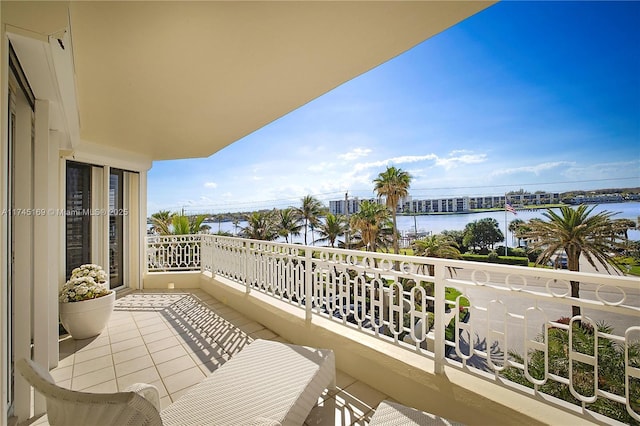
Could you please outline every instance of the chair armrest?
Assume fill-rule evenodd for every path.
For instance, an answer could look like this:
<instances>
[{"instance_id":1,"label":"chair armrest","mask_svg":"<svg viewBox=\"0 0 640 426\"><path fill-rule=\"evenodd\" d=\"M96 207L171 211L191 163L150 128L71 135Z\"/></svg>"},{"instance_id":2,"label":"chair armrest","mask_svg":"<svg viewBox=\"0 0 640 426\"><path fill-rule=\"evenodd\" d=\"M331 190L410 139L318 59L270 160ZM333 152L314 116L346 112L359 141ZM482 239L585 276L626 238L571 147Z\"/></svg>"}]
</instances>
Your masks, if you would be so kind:
<instances>
[{"instance_id":1,"label":"chair armrest","mask_svg":"<svg viewBox=\"0 0 640 426\"><path fill-rule=\"evenodd\" d=\"M134 383L125 389L126 392L134 392L138 394L144 398L151 403L156 409L159 413L161 410L159 392L155 386L149 384L143 383Z\"/></svg>"}]
</instances>

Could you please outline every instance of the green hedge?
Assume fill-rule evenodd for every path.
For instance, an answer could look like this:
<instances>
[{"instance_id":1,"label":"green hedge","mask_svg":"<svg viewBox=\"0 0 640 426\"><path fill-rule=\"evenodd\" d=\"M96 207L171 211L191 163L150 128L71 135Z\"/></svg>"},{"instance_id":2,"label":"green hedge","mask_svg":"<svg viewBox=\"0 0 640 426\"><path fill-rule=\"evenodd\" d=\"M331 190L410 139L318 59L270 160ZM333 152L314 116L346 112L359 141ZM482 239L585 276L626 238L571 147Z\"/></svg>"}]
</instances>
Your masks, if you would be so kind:
<instances>
[{"instance_id":1,"label":"green hedge","mask_svg":"<svg viewBox=\"0 0 640 426\"><path fill-rule=\"evenodd\" d=\"M525 266L529 266L529 260L527 257L499 256L498 258L490 259L488 255L470 254L463 254L461 259L468 261L503 264Z\"/></svg>"}]
</instances>

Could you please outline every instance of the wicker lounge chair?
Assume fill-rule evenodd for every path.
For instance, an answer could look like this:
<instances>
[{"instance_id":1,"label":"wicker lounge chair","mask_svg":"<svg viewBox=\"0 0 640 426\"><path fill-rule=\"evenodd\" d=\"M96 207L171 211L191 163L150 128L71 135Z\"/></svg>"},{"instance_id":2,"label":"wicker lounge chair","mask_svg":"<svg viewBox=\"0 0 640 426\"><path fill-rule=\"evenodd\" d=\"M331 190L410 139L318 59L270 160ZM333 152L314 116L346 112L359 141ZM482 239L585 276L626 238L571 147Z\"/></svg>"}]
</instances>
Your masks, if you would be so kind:
<instances>
[{"instance_id":1,"label":"wicker lounge chair","mask_svg":"<svg viewBox=\"0 0 640 426\"><path fill-rule=\"evenodd\" d=\"M257 339L233 357L165 410L158 412L159 402L157 390L153 386L140 384L127 391L113 394L96 394L73 391L56 386L48 372L30 361L22 360L17 363L18 369L35 388L46 397L48 421L53 425L99 424L104 425L302 425L324 390L335 388L335 359L332 351Z\"/></svg>"}]
</instances>

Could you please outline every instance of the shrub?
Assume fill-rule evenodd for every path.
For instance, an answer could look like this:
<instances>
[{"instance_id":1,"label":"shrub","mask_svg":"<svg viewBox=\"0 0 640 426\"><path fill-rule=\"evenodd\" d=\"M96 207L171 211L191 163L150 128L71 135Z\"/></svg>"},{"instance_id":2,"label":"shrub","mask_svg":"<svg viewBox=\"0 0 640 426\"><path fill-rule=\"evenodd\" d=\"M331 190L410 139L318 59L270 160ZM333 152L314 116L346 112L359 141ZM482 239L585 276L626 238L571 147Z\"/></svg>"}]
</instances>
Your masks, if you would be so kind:
<instances>
[{"instance_id":1,"label":"shrub","mask_svg":"<svg viewBox=\"0 0 640 426\"><path fill-rule=\"evenodd\" d=\"M598 389L625 397L625 352L623 347L609 339L601 337L598 341ZM568 330L553 327L548 330L548 372L564 378L569 378L569 361L567 351L569 344L569 335ZM624 405L599 396L595 402L585 406L590 410L629 424L636 425L640 424L630 416ZM574 322L572 331L574 350L593 356L594 336L594 329L586 324ZM574 386L581 395L593 396L593 367L580 362L574 362L573 367ZM549 379L545 384L538 386L539 391L578 405L582 404L570 393L569 386ZM532 350L527 354L529 371L533 378L540 380L544 379L545 365L544 352L537 350ZM502 375L512 381L528 387L534 387L525 377L523 370L513 367L509 367L503 371ZM634 395L631 402L632 409L636 412L640 412L640 380L630 380L630 395ZM628 342L629 364L635 367L640 366L640 342ZM524 356L509 350L510 358L517 363L524 364ZM597 327L599 333L611 333L612 327L600 322ZM558 322L568 324L568 319L562 317ZM541 334L536 340L544 341Z\"/></svg>"}]
</instances>

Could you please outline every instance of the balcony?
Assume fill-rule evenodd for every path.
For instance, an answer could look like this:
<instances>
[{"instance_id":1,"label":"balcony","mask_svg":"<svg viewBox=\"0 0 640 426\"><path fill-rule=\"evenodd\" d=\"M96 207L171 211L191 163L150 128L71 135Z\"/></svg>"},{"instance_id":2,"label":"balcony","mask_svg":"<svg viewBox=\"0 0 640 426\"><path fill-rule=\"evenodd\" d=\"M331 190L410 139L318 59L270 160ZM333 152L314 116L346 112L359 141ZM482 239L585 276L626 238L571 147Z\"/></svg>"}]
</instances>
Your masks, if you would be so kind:
<instances>
[{"instance_id":1,"label":"balcony","mask_svg":"<svg viewBox=\"0 0 640 426\"><path fill-rule=\"evenodd\" d=\"M210 235L148 237L144 291L121 297L108 332L113 363L119 357L126 366L116 366L110 389L126 387L125 372L149 369L157 374L135 380L162 384L166 405L257 336L335 349L340 393L326 396L313 411L309 424L363 424L384 397L463 423L563 423L590 422L606 424L640 421L640 366L633 352L640 338L640 280L632 277L427 258L285 244ZM101 336L84 348L84 343L62 342L58 380L69 380L69 363L79 363L107 339ZM616 386L604 375L603 347L613 347L621 357ZM568 338L563 350L570 369L563 373L554 368L559 359L553 352L553 335ZM627 413L629 417L612 419L594 411L594 401ZM551 385L567 389L573 403L548 395L544 390ZM162 359L163 347L177 339L178 356L169 360ZM580 281L580 298L571 298L570 281ZM189 374L179 374L179 385L171 384L176 370L188 365ZM570 318L573 305L581 307L581 316ZM223 323L230 328L225 333L212 335ZM591 330L591 338L581 342L585 333L579 330ZM534 368L535 359L543 360L542 370ZM152 341L154 332L168 339ZM612 329L598 329L602 321Z\"/></svg>"},{"instance_id":2,"label":"balcony","mask_svg":"<svg viewBox=\"0 0 640 426\"><path fill-rule=\"evenodd\" d=\"M488 398L473 392L474 386L489 386L493 393L499 388L505 396L481 402L514 408L524 400L551 408L593 422L611 422L590 409L594 400L615 405L639 421L640 364L633 356L634 346L640 339L640 279L633 277L532 268L303 246L207 235L148 237L145 287L198 286L295 343L334 347L339 367L379 391L405 403L447 417L473 423L456 404L428 402L419 394L445 378L455 397ZM614 347L622 360L619 386L612 386L603 375L603 346ZM548 341L565 334L569 344L564 348L569 370L565 375L553 369L549 362L558 362ZM568 403L543 392L550 384L566 388L574 403ZM582 329L592 330L591 349L577 343ZM571 298L571 281L580 281L580 298ZM533 358L543 359L542 371L534 371ZM570 318L573 305L581 308L581 317ZM381 374L379 367L389 368L394 374ZM603 321L612 329L597 329ZM520 377L519 385L506 378Z\"/></svg>"}]
</instances>

